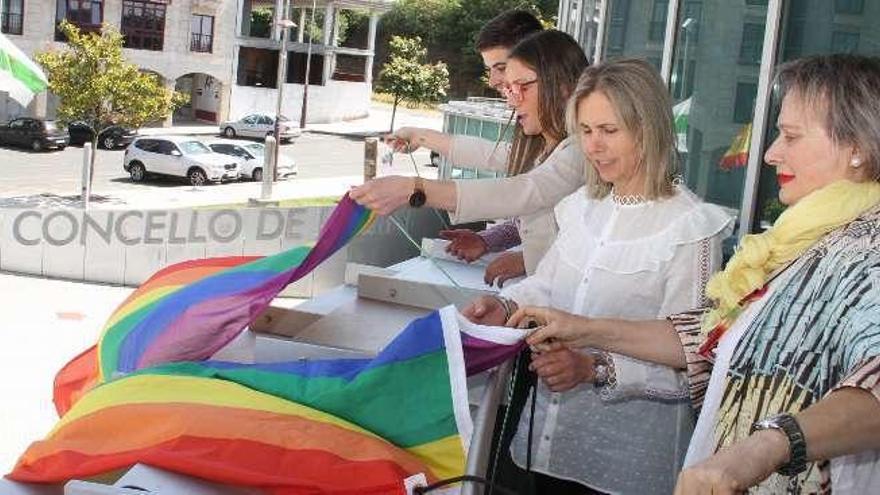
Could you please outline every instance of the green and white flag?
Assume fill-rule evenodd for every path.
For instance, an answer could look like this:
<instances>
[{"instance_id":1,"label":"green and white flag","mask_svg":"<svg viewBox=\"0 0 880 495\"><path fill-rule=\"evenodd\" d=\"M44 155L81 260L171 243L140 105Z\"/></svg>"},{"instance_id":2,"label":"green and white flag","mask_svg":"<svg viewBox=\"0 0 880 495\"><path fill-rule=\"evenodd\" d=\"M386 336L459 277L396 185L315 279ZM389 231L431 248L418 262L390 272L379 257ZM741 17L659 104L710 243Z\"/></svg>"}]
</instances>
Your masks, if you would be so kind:
<instances>
[{"instance_id":1,"label":"green and white flag","mask_svg":"<svg viewBox=\"0 0 880 495\"><path fill-rule=\"evenodd\" d=\"M48 85L46 76L37 64L32 61L4 35L0 34L0 91L6 91L9 96L23 106L27 106L36 94L46 90Z\"/></svg>"},{"instance_id":2,"label":"green and white flag","mask_svg":"<svg viewBox=\"0 0 880 495\"><path fill-rule=\"evenodd\" d=\"M676 136L676 147L678 151L684 153L688 152L687 143L689 120L689 114L691 109L692 97L690 97L673 106L674 125Z\"/></svg>"}]
</instances>

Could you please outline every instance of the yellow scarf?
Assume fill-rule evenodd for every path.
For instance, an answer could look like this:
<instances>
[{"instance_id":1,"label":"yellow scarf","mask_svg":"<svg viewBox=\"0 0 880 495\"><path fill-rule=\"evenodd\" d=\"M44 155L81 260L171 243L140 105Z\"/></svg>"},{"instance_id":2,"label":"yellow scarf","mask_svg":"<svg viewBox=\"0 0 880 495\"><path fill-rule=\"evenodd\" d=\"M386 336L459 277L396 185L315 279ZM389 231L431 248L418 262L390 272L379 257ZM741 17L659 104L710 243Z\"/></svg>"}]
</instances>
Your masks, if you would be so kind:
<instances>
[{"instance_id":1,"label":"yellow scarf","mask_svg":"<svg viewBox=\"0 0 880 495\"><path fill-rule=\"evenodd\" d=\"M728 328L748 304L747 297L764 286L771 273L798 257L823 236L837 228L850 222L861 214L880 202L880 184L874 181L858 183L842 180L831 184L808 195L782 213L772 228L760 234L748 235L743 238L736 252L723 271L713 276L707 284L705 295L714 302L715 308L707 314L702 323L702 329L705 335L717 327L722 332Z\"/></svg>"}]
</instances>

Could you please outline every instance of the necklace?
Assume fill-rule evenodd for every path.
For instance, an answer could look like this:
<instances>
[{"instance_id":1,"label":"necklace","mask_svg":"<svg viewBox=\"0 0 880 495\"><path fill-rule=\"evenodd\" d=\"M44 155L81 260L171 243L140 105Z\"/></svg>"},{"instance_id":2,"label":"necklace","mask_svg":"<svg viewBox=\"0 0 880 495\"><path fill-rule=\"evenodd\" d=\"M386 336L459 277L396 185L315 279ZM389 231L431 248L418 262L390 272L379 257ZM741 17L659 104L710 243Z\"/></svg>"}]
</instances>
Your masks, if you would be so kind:
<instances>
[{"instance_id":1,"label":"necklace","mask_svg":"<svg viewBox=\"0 0 880 495\"><path fill-rule=\"evenodd\" d=\"M624 206L628 206L641 204L647 201L645 197L641 194L625 195L617 195L613 189L611 193L612 200L615 204Z\"/></svg>"}]
</instances>

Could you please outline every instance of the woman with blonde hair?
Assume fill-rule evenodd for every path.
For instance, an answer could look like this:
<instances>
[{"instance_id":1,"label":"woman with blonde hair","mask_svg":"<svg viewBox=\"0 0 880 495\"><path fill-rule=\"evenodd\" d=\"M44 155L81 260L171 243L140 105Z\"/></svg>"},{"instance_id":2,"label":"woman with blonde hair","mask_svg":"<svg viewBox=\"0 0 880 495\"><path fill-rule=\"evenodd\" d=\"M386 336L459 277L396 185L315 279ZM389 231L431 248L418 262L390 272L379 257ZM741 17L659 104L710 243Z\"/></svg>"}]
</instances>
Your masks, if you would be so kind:
<instances>
[{"instance_id":1,"label":"woman with blonde hair","mask_svg":"<svg viewBox=\"0 0 880 495\"><path fill-rule=\"evenodd\" d=\"M719 265L721 240L729 234L732 221L720 208L705 203L673 180L676 163L671 102L660 76L648 63L638 60L621 60L587 68L566 108L569 134L579 143L589 162L585 166L586 186L563 200L556 208L560 234L534 275L501 292L501 297L481 297L463 312L476 323L503 324L517 306L541 305L583 316L634 319L664 317L700 303L704 284ZM684 375L676 370L610 353L559 349L534 353L531 367L540 379L532 418L524 411L511 450L515 463L534 472L538 493L611 493L670 494L694 424Z\"/></svg>"},{"instance_id":2,"label":"woman with blonde hair","mask_svg":"<svg viewBox=\"0 0 880 495\"><path fill-rule=\"evenodd\" d=\"M789 207L766 233L746 236L725 269L709 282L706 293L713 305L658 321L626 321L614 317L574 315L549 308L521 307L509 324L529 318L543 325L529 339L533 345L553 339L552 348L596 348L687 370L694 406L701 411L675 494L793 493L880 494L880 204L880 58L834 54L801 59L782 66L778 80L783 99L778 121L779 135L764 155L766 163L775 168L780 187L779 200Z\"/></svg>"}]
</instances>

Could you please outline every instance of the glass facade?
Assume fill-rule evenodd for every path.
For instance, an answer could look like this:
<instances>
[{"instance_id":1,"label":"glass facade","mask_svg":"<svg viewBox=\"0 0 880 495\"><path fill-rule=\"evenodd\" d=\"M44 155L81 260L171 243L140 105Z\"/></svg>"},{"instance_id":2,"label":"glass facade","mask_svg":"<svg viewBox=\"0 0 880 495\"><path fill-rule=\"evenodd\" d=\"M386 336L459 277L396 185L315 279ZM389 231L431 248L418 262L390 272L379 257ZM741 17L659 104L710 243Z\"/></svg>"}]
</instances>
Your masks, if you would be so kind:
<instances>
[{"instance_id":1,"label":"glass facade","mask_svg":"<svg viewBox=\"0 0 880 495\"><path fill-rule=\"evenodd\" d=\"M605 33L599 60L612 60L619 57L643 58L662 71L674 100L682 178L692 190L708 201L721 205L744 217L744 224L738 230L739 235L760 230L771 224L783 207L775 200L778 191L774 171L763 164L762 156L749 156L754 140L763 138L763 153L776 137L775 122L780 102L769 98L773 74L779 63L814 54L849 53L880 55L880 30L876 29L876 20L880 18L880 0L605 0L599 9ZM667 21L676 18L675 29L667 30ZM771 50L765 44L768 40L775 40ZM752 132L753 128L763 132L763 136ZM561 1L560 10L568 7Z\"/></svg>"},{"instance_id":2,"label":"glass facade","mask_svg":"<svg viewBox=\"0 0 880 495\"><path fill-rule=\"evenodd\" d=\"M853 53L880 57L880 32L877 28L877 21L880 17L880 0L790 0L783 5L780 42L776 48L779 55L778 64L805 56L835 53ZM751 228L756 231L768 228L782 210L782 205L777 201L778 187L774 169L764 166L760 172L755 210ZM765 150L777 136L775 126L780 102L773 100L768 118L768 130L765 141Z\"/></svg>"}]
</instances>

